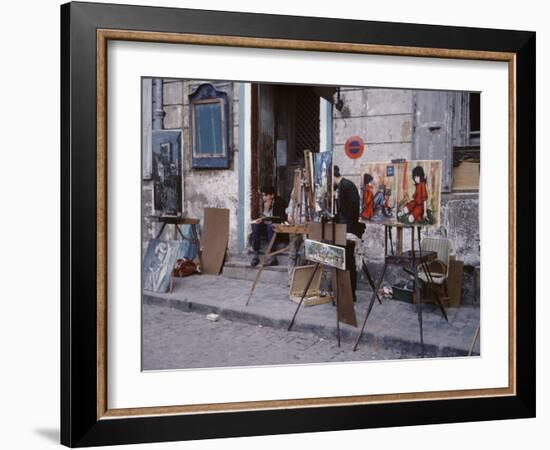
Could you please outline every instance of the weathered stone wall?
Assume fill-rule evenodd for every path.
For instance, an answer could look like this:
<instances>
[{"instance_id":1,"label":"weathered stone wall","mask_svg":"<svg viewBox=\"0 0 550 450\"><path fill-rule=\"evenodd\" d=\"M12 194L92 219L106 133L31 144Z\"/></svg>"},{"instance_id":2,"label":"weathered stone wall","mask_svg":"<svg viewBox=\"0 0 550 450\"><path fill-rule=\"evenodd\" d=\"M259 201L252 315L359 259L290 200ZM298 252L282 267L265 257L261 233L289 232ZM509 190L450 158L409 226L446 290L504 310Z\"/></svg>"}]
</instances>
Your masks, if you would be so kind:
<instances>
[{"instance_id":1,"label":"weathered stone wall","mask_svg":"<svg viewBox=\"0 0 550 450\"><path fill-rule=\"evenodd\" d=\"M342 175L359 185L360 180L359 173L360 165L366 162L379 161L386 161L397 158L411 159L412 151L412 131L413 99L412 90L349 88L342 88L341 95L344 106L341 111L334 109L333 122L334 161L340 168ZM365 149L363 155L356 159L351 159L346 156L344 146L347 139L355 135L360 136L365 143Z\"/></svg>"},{"instance_id":2,"label":"weathered stone wall","mask_svg":"<svg viewBox=\"0 0 550 450\"><path fill-rule=\"evenodd\" d=\"M164 129L172 129L183 130L183 169L184 185L183 189L184 209L188 216L202 219L206 207L228 208L230 212L229 249L236 249L238 240L237 229L238 183L239 176L237 160L238 151L239 83L223 82L212 83L218 90L228 93L230 117L230 145L231 163L229 169L192 169L189 122L189 94L193 93L203 82L199 80L188 81L178 80L164 80L163 86L164 124ZM145 246L148 239L154 236L158 225L146 218L153 213L152 206L152 181L144 181L142 202L144 222L143 227L143 242Z\"/></svg>"}]
</instances>

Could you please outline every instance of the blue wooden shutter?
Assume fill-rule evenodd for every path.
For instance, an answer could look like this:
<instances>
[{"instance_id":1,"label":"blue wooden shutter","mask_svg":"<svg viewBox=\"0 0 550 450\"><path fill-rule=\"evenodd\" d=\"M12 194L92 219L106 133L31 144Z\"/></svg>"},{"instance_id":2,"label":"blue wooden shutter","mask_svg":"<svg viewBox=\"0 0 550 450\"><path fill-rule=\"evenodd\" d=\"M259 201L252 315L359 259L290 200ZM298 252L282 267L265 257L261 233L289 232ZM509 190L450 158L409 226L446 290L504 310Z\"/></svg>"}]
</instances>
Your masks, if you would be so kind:
<instances>
[{"instance_id":1,"label":"blue wooden shutter","mask_svg":"<svg viewBox=\"0 0 550 450\"><path fill-rule=\"evenodd\" d=\"M230 132L228 95L224 92L218 91L210 84L201 84L194 93L190 95L190 132L192 156L192 167L200 169L217 169L230 167Z\"/></svg>"}]
</instances>

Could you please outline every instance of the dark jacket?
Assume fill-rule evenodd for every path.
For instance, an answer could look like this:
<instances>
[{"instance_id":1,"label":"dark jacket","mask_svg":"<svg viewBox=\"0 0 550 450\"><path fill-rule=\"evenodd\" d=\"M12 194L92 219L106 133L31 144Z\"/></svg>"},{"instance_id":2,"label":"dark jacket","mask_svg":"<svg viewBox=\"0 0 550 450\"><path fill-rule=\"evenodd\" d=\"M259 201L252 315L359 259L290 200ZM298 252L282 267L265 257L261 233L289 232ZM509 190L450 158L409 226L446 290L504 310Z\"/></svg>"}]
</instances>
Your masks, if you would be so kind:
<instances>
[{"instance_id":1,"label":"dark jacket","mask_svg":"<svg viewBox=\"0 0 550 450\"><path fill-rule=\"evenodd\" d=\"M342 178L339 183L337 188L338 192L337 211L336 223L346 224L347 232L354 234L360 238L362 236L364 229L364 224L359 223L360 202L360 198L358 190L354 183L347 179Z\"/></svg>"},{"instance_id":2,"label":"dark jacket","mask_svg":"<svg viewBox=\"0 0 550 450\"><path fill-rule=\"evenodd\" d=\"M271 222L276 223L281 223L287 221L286 208L286 202L281 198L275 195L273 206L273 216L279 217L279 219L275 219ZM263 213L263 203L261 209L261 213Z\"/></svg>"}]
</instances>

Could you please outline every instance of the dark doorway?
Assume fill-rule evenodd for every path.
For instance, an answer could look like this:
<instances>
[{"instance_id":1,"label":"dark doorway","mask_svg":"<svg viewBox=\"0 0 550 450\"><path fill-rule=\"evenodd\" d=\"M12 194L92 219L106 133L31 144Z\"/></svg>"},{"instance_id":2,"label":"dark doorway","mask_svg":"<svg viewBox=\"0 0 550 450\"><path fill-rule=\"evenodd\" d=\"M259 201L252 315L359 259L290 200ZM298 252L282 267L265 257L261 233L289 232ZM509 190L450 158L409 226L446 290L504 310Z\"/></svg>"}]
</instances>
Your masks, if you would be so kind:
<instances>
[{"instance_id":1,"label":"dark doorway","mask_svg":"<svg viewBox=\"0 0 550 450\"><path fill-rule=\"evenodd\" d=\"M298 86L255 84L252 87L252 197L251 213L253 217L257 217L259 212L259 197L258 192L261 186L268 185L275 187L277 194L285 200L289 200L292 187L294 170L303 166L304 156L304 150L308 149L318 153L320 142L320 96L309 86Z\"/></svg>"}]
</instances>

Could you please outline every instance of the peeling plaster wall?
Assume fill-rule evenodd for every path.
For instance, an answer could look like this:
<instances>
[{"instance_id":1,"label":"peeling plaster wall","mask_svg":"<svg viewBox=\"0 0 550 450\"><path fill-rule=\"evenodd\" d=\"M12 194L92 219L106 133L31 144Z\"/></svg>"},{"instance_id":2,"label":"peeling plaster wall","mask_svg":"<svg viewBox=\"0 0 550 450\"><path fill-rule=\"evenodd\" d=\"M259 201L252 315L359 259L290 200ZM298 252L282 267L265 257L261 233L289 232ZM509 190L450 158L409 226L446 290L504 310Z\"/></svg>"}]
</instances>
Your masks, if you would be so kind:
<instances>
[{"instance_id":1,"label":"peeling plaster wall","mask_svg":"<svg viewBox=\"0 0 550 450\"><path fill-rule=\"evenodd\" d=\"M230 82L216 82L212 83L217 89L228 94L230 117L230 145L231 163L229 169L192 169L189 122L189 94L193 93L204 81L164 80L163 89L164 129L183 130L183 184L184 210L189 217L203 219L204 208L210 207L225 208L230 209L229 251L236 249L238 240L237 229L238 182L238 120L239 102L238 93L239 84ZM142 232L143 246L147 246L147 240L154 237L159 225L146 217L153 214L152 193L152 182L144 179L142 193L143 223Z\"/></svg>"}]
</instances>

